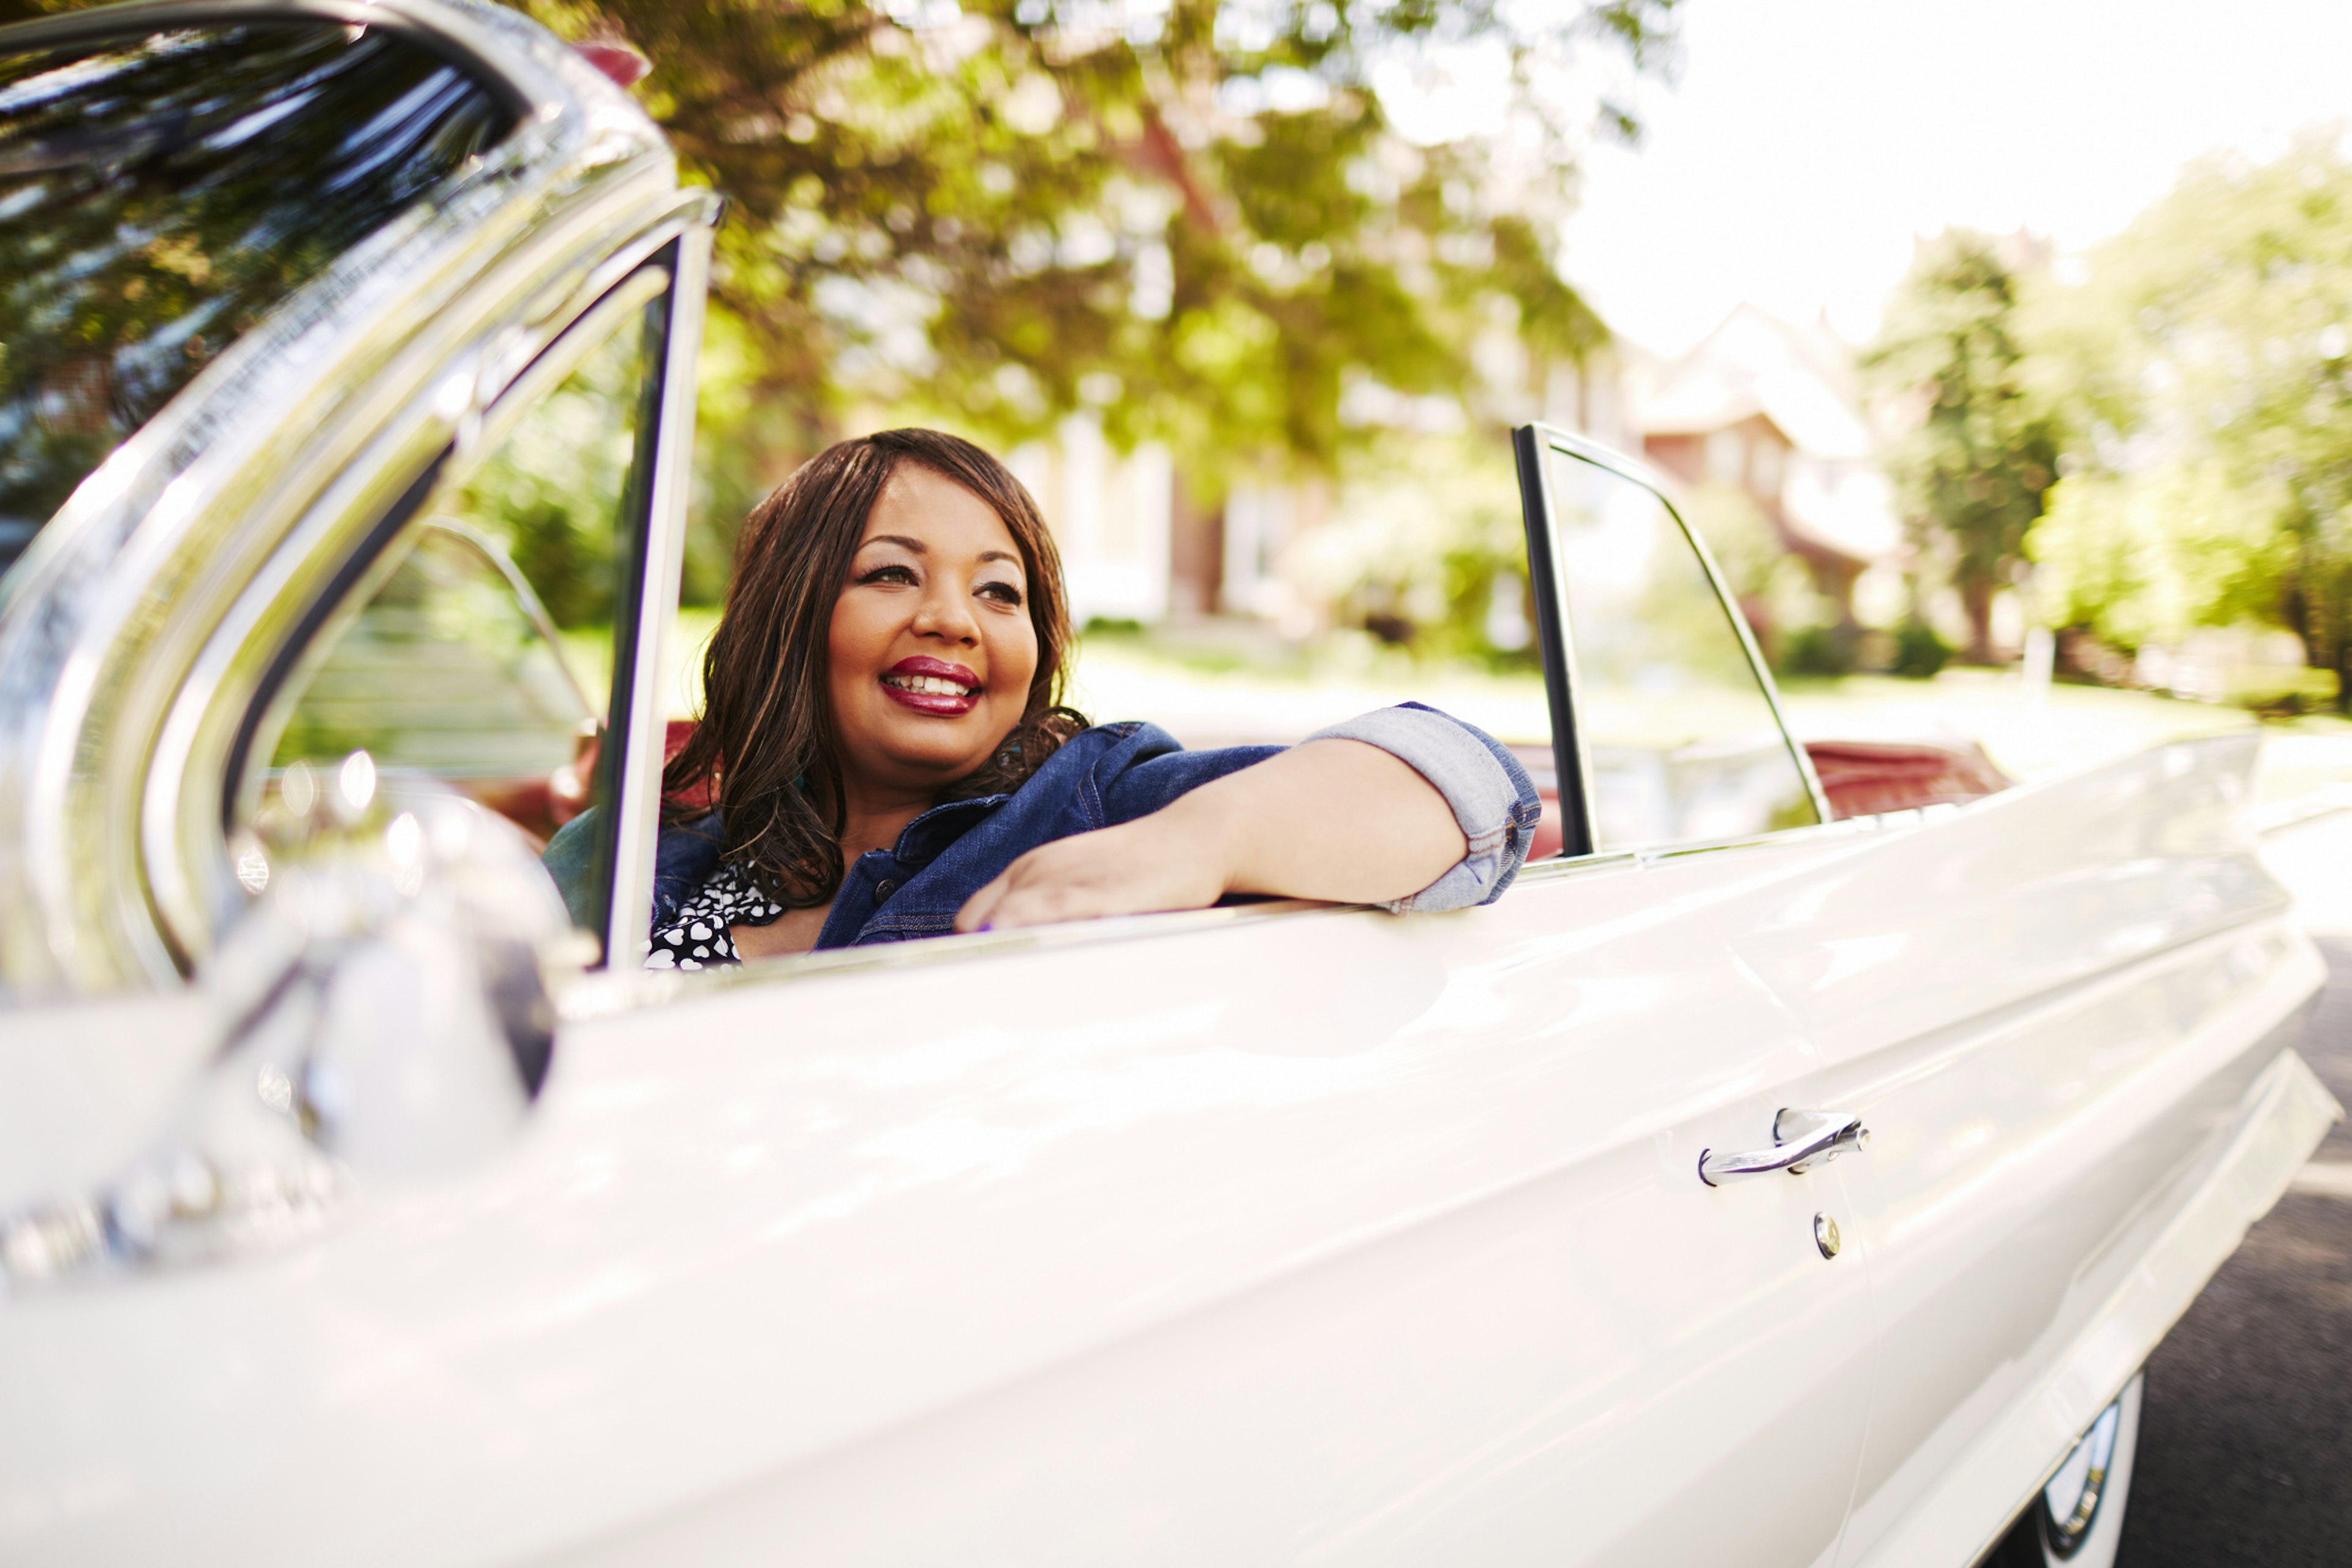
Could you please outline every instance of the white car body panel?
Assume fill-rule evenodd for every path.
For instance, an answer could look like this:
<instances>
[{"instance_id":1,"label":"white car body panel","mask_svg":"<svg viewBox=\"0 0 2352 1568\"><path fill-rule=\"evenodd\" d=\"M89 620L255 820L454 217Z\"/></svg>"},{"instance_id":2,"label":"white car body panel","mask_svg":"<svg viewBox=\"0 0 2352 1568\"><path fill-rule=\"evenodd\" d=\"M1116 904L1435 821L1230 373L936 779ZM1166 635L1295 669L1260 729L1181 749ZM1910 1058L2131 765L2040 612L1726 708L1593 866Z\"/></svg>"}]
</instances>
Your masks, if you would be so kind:
<instances>
[{"instance_id":1,"label":"white car body panel","mask_svg":"<svg viewBox=\"0 0 2352 1568\"><path fill-rule=\"evenodd\" d=\"M1019 1561L1260 1559L1322 1546L1341 1560L1388 1560L1485 1538L1504 1558L1570 1537L1639 1561L1645 1524L1713 1548L1787 1523L1778 1545L1822 1562L1833 1548L1866 1407L1864 1274L1814 1254L1811 1215L1841 1205L1837 1172L1710 1192L1691 1169L1700 1142L1755 1135L1811 1058L1769 998L1655 901L1678 888L1696 904L1720 874L1696 861L1538 880L1491 910L1433 920L1318 913L1209 923L1191 932L721 988L571 1028L527 1147L456 1190L376 1203L301 1252L204 1273L18 1301L0 1342L0 1384L87 1417L73 1435L9 1424L0 1516L16 1522L11 1562L142 1556L196 1536L246 1563L298 1558L396 1475L411 1504L352 1543L354 1561L495 1561L547 1549L822 1461L1012 1385L1005 1406L883 1510L789 1507L786 1530L735 1535L739 1551L931 1561L955 1542ZM1847 1451L1809 1489L1775 1458L1789 1423ZM1722 1406L1719 1361L1758 1351L1742 1412ZM281 1504L264 1518L242 1503L262 1473ZM112 1492L102 1505L63 1513L39 1500ZM818 1045L797 1050L778 1021L789 1007ZM1167 1518L1171 1488L1199 1506Z\"/></svg>"},{"instance_id":2,"label":"white car body panel","mask_svg":"<svg viewBox=\"0 0 2352 1568\"><path fill-rule=\"evenodd\" d=\"M2243 844L2244 790L2257 741L2252 736L2172 746L2059 784L1988 800L1933 835L1790 881L1742 927L1741 949L1832 1058L1831 1102L1865 1117L1878 1139L1852 1171L1882 1322L1871 1438L1847 1548L1850 1562L1933 1493L1983 1430L2050 1376L2206 1182L2256 1082L2280 1055L2280 1031L2319 982L2319 959L2283 918L2287 899ZM2001 1495L2022 1498L2063 1443L2021 1461ZM2122 1378L2078 1393L2077 1432L2113 1395ZM1895 910L1907 893L1927 906L1908 919Z\"/></svg>"},{"instance_id":3,"label":"white car body panel","mask_svg":"<svg viewBox=\"0 0 2352 1568\"><path fill-rule=\"evenodd\" d=\"M14 1563L203 1557L282 1561L499 1563L566 1549L580 1561L1485 1562L1833 1561L1866 1424L1911 1415L1926 1446L1864 1476L1847 1558L1963 1563L2169 1324L2334 1113L2276 1033L2312 987L2314 955L2222 816L2183 840L2183 795L2242 786L2244 747L2176 750L1923 821L1534 875L1495 907L1446 917L1217 911L1071 934L744 970L731 984L616 980L584 1000L524 1144L494 1167L438 1188L368 1194L328 1234L275 1257L23 1296L0 1319L0 1556ZM1865 1111L1877 1141L1825 1169L1709 1190L1695 1177L1698 1149L1762 1142L1780 1104ZM2020 1227L2121 1167L2179 1173L2137 1207L2100 1206L2064 1237L2090 1265L2028 1292L2002 1259ZM1853 927L1959 943L1954 985L1900 970L1901 943L1840 949ZM1913 1298L1990 1327L1933 1347L1901 1342ZM2066 889L2066 919L1971 927L1954 910L2043 908ZM1827 1262L1812 1247L1812 1214L1839 1217L1848 1250ZM2029 1084L1999 1085L2025 1048L2057 1053ZM1921 1394L1885 1363L1925 1357L1942 1379Z\"/></svg>"}]
</instances>

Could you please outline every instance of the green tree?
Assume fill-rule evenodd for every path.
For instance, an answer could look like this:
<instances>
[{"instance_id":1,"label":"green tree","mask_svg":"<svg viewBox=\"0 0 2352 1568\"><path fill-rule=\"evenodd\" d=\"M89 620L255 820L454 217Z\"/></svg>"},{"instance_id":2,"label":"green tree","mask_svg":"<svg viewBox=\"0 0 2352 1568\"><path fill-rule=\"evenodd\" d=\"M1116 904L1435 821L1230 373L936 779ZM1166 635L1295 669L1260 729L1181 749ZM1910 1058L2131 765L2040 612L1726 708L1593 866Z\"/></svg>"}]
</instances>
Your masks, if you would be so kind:
<instances>
[{"instance_id":1,"label":"green tree","mask_svg":"<svg viewBox=\"0 0 2352 1568\"><path fill-rule=\"evenodd\" d=\"M2125 648L2174 640L2193 627L2254 621L2294 630L2311 667L2336 673L2339 704L2352 701L2352 163L2332 142L2312 140L2266 165L2227 157L2191 166L2172 192L2092 256L2080 283L2046 290L2030 314L2037 377L2082 413L2076 473L2062 485L2032 547L2048 565L2065 616Z\"/></svg>"},{"instance_id":2,"label":"green tree","mask_svg":"<svg viewBox=\"0 0 2352 1568\"><path fill-rule=\"evenodd\" d=\"M706 523L732 519L786 468L868 409L925 414L1001 443L1041 434L1073 410L1095 410L1113 441L1166 440L1197 493L1210 496L1237 463L1328 471L1379 431L1343 417L1343 402L1367 384L1412 396L1458 396L1475 381L1469 348L1500 317L1538 363L1579 357L1606 338L1601 323L1558 272L1555 247L1581 148L1596 134L1632 137L1638 128L1620 98L1577 84L1631 79L1672 59L1672 0L520 0L562 35L631 43L653 61L637 97L667 131L689 173L733 198L714 271L710 368L704 389ZM1479 82L1474 116L1448 121L1424 87L1447 74ZM707 525L689 548L689 590L711 591L726 540ZM79 0L0 0L1 21Z\"/></svg>"},{"instance_id":3,"label":"green tree","mask_svg":"<svg viewBox=\"0 0 2352 1568\"><path fill-rule=\"evenodd\" d=\"M2060 427L2028 385L2018 320L2021 279L1993 241L1967 230L1952 230L1924 245L1891 307L1881 337L1864 357L1865 370L1879 388L1917 409L1916 421L1893 444L1888 462L1906 514L1926 555L1944 557L1969 622L1969 658L1989 662L1990 610L1994 595L2022 563L2024 540L2057 476Z\"/></svg>"},{"instance_id":4,"label":"green tree","mask_svg":"<svg viewBox=\"0 0 2352 1568\"><path fill-rule=\"evenodd\" d=\"M1505 300L1538 356L1580 356L1606 334L1555 268L1552 245L1597 104L1561 88L1572 58L1598 48L1635 69L1660 61L1675 0L1607 0L1532 8L1490 0L1296 3L1292 0L814 0L797 5L635 0L529 0L533 12L572 37L618 36L654 60L642 97L698 174L731 195L740 213L723 236L714 298L749 339L756 399L771 421L786 409L807 447L830 437L847 402L929 406L1000 440L1036 435L1076 408L1096 407L1114 441L1162 438L1197 472L1221 472L1237 453L1274 455L1328 470L1349 438L1340 403L1359 379L1414 395L1455 393L1472 377L1466 349L1491 300ZM1485 61L1500 100L1485 134L1399 124L1391 104L1413 100L1416 76ZM1604 99L1596 109L1604 132L1632 134L1631 115Z\"/></svg>"}]
</instances>

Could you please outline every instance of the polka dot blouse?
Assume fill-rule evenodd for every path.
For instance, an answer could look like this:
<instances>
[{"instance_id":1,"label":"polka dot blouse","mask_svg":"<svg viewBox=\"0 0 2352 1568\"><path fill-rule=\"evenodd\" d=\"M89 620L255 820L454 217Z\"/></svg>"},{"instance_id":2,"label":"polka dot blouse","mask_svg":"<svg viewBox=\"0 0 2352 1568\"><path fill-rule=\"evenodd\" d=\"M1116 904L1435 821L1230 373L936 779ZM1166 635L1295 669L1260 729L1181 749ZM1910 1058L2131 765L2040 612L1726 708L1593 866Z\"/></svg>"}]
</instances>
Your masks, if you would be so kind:
<instances>
[{"instance_id":1,"label":"polka dot blouse","mask_svg":"<svg viewBox=\"0 0 2352 1568\"><path fill-rule=\"evenodd\" d=\"M644 966L650 969L698 970L714 963L740 962L729 932L734 924L767 925L785 912L783 907L752 887L736 865L726 864L681 905L674 921L653 928L651 950Z\"/></svg>"}]
</instances>

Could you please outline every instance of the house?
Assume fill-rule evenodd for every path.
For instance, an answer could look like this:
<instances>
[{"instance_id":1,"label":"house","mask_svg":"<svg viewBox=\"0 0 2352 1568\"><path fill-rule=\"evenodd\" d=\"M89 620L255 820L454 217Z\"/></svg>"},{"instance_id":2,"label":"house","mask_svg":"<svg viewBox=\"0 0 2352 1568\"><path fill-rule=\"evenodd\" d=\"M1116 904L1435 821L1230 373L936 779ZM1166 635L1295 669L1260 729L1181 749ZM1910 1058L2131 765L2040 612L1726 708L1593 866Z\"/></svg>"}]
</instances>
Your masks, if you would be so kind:
<instances>
[{"instance_id":1,"label":"house","mask_svg":"<svg viewBox=\"0 0 2352 1568\"><path fill-rule=\"evenodd\" d=\"M1742 304L1695 348L1673 361L1638 367L1630 394L1642 457L1689 490L1721 485L1745 493L1758 506L1785 549L1802 561L1835 626L1849 635L1857 630L1856 586L1874 568L1887 584L1905 543L1891 486L1874 460L1874 436L1864 416L1853 350L1823 322L1811 329L1798 328L1752 305Z\"/></svg>"}]
</instances>

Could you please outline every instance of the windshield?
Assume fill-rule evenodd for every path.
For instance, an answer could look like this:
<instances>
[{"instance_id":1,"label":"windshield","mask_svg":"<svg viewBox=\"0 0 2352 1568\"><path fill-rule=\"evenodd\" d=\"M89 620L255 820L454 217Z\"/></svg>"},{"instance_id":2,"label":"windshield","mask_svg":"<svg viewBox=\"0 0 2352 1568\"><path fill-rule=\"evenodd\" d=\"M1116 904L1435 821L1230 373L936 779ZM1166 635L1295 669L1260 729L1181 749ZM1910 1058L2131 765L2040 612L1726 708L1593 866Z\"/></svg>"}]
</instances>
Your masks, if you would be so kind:
<instances>
[{"instance_id":1,"label":"windshield","mask_svg":"<svg viewBox=\"0 0 2352 1568\"><path fill-rule=\"evenodd\" d=\"M382 30L342 24L201 26L0 54L0 573L5 573L85 477L263 315L503 135L512 118L488 90L443 59Z\"/></svg>"}]
</instances>

